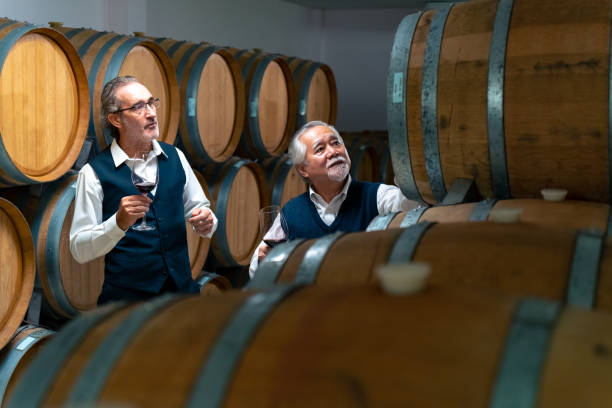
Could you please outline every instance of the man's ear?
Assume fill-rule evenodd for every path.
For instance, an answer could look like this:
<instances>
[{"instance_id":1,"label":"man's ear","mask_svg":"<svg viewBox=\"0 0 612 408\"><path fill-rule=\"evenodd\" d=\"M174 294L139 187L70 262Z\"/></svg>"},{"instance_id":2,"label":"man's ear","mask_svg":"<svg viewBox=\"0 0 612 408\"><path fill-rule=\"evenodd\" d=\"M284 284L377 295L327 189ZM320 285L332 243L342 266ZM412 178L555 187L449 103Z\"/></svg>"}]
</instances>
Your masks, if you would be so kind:
<instances>
[{"instance_id":1,"label":"man's ear","mask_svg":"<svg viewBox=\"0 0 612 408\"><path fill-rule=\"evenodd\" d=\"M119 115L114 113L111 113L107 116L110 123L117 128L120 128L121 126L121 122L119 119Z\"/></svg>"},{"instance_id":2,"label":"man's ear","mask_svg":"<svg viewBox=\"0 0 612 408\"><path fill-rule=\"evenodd\" d=\"M304 164L300 164L295 167L300 175L305 178L308 178L308 173Z\"/></svg>"}]
</instances>

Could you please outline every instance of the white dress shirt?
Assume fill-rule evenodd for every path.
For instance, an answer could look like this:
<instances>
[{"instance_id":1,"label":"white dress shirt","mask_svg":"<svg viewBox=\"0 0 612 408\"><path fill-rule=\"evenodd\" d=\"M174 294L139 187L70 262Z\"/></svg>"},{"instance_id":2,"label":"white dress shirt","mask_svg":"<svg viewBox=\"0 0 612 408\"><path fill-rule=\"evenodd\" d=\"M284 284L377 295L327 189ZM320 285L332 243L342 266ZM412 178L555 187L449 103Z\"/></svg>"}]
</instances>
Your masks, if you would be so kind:
<instances>
[{"instance_id":1,"label":"white dress shirt","mask_svg":"<svg viewBox=\"0 0 612 408\"><path fill-rule=\"evenodd\" d=\"M377 206L380 216L394 212L407 211L417 207L420 203L406 198L397 186L381 184L377 191ZM309 185L309 198L313 203L322 221L329 226L334 222L340 210L342 204L346 198L348 189L351 182L350 174L341 192L337 195L328 203L317 193ZM269 239L282 240L286 239L286 235L280 224L280 217L277 217L271 228L265 235L265 239ZM255 250L250 263L249 272L250 277L252 278L258 266L258 256L259 248L265 243L262 241Z\"/></svg>"},{"instance_id":2,"label":"white dress shirt","mask_svg":"<svg viewBox=\"0 0 612 408\"><path fill-rule=\"evenodd\" d=\"M94 170L90 165L86 164L79 172L76 184L76 194L74 202L74 215L70 231L70 251L77 262L84 263L104 255L111 251L126 234L117 224L116 213L106 220L102 221L102 212L103 192L101 184ZM177 148L178 155L185 173L186 180L183 192L184 216L186 220L190 218L193 210L197 208L210 208L210 203L183 153ZM133 162L114 139L110 149L115 166L118 167L125 162L131 168ZM157 166L157 157L161 154L165 155L158 142L153 140L153 159L149 160L147 166ZM211 209L213 220L212 230L204 237L211 237L217 227L218 221ZM155 195L157 185L150 194Z\"/></svg>"}]
</instances>

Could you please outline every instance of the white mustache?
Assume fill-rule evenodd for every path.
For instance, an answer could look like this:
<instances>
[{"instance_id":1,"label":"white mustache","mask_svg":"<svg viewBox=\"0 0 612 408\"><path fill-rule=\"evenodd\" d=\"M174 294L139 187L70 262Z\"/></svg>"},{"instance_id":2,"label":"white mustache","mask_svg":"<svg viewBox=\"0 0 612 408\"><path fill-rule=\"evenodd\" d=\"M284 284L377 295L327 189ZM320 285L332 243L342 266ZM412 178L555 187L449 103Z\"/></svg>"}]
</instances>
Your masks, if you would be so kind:
<instances>
[{"instance_id":1,"label":"white mustache","mask_svg":"<svg viewBox=\"0 0 612 408\"><path fill-rule=\"evenodd\" d=\"M346 161L343 157L339 156L336 157L327 162L326 168L329 168L334 165L338 163L346 163Z\"/></svg>"}]
</instances>

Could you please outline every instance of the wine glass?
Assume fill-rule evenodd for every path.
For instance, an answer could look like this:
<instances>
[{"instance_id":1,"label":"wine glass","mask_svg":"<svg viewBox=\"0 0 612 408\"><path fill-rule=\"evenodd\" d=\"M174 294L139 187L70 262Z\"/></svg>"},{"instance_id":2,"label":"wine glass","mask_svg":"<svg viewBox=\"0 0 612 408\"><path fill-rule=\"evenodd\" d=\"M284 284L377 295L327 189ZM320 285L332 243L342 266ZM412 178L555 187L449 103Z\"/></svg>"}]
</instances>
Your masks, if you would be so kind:
<instances>
[{"instance_id":1,"label":"wine glass","mask_svg":"<svg viewBox=\"0 0 612 408\"><path fill-rule=\"evenodd\" d=\"M286 221L278 205L273 205L271 206L264 207L259 210L260 231L261 231L264 243L270 247L273 247L283 242L287 241L287 226ZM282 229L280 235L276 234L271 236L267 236L270 229L271 229L275 222L279 222Z\"/></svg>"},{"instance_id":2,"label":"wine glass","mask_svg":"<svg viewBox=\"0 0 612 408\"><path fill-rule=\"evenodd\" d=\"M157 166L149 162L149 151L139 151L133 156L131 178L133 184L139 192L145 196L154 189L158 182L159 175ZM146 223L146 214L139 225L132 226L132 229L139 231L146 231L155 230L155 226Z\"/></svg>"}]
</instances>

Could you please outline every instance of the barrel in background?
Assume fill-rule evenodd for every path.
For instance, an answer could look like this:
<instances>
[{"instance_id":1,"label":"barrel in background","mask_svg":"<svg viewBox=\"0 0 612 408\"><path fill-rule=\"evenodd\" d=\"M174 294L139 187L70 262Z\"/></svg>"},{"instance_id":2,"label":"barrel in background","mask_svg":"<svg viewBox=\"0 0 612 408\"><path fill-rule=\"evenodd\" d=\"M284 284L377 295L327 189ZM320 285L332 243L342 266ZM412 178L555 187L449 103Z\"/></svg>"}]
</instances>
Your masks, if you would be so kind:
<instances>
[{"instance_id":1,"label":"barrel in background","mask_svg":"<svg viewBox=\"0 0 612 408\"><path fill-rule=\"evenodd\" d=\"M25 218L16 206L7 200L0 198L0 327L0 349L7 344L21 323L26 313L32 294L36 271L36 265L33 241L30 229Z\"/></svg>"},{"instance_id":2,"label":"barrel in background","mask_svg":"<svg viewBox=\"0 0 612 408\"><path fill-rule=\"evenodd\" d=\"M489 199L474 203L468 203L452 205L436 206L425 208L421 207L407 212L401 212L394 215L385 216L386 220L377 227L374 219L371 224L372 229L407 227L423 221L446 223L491 220L497 210L517 209L519 213L519 220L525 223L556 227L565 227L577 229L595 229L605 233L608 229L608 225L611 208L609 204L593 202L571 200L560 202L550 202L540 199L523 199L495 200Z\"/></svg>"},{"instance_id":3,"label":"barrel in background","mask_svg":"<svg viewBox=\"0 0 612 408\"><path fill-rule=\"evenodd\" d=\"M41 286L46 302L51 308L51 313L66 318L73 317L84 311L95 308L104 278L104 257L100 257L84 264L79 264L73 257L70 251L69 234L74 212L74 205L76 174L71 174L45 186L40 197L31 195L28 189L15 189L6 192L25 215L31 228L36 252L37 284Z\"/></svg>"},{"instance_id":4,"label":"barrel in background","mask_svg":"<svg viewBox=\"0 0 612 408\"><path fill-rule=\"evenodd\" d=\"M77 158L85 140L89 115L89 104L87 78L83 65L75 49L62 33L51 29L0 18L0 104L0 187L48 182L59 178L71 168Z\"/></svg>"},{"instance_id":5,"label":"barrel in background","mask_svg":"<svg viewBox=\"0 0 612 408\"><path fill-rule=\"evenodd\" d=\"M207 182L213 209L219 221L218 229L213 236L211 244L212 253L217 264L230 267L248 265L251 257L259 241L259 228L258 209L268 205L268 193L263 172L260 165L254 162L235 157L224 163L206 166L198 169Z\"/></svg>"},{"instance_id":6,"label":"barrel in background","mask_svg":"<svg viewBox=\"0 0 612 408\"><path fill-rule=\"evenodd\" d=\"M292 72L297 94L297 118L296 127L298 128L310 121L317 120L323 121L331 125L335 125L337 114L337 91L335 77L332 70L327 64L295 57L287 57L286 59Z\"/></svg>"},{"instance_id":7,"label":"barrel in background","mask_svg":"<svg viewBox=\"0 0 612 408\"><path fill-rule=\"evenodd\" d=\"M483 196L501 198L534 198L542 188L566 188L571 199L606 202L610 200L609 108L610 36L610 3L604 0L587 4L578 0L533 2L528 0L498 1L492 0L451 4L405 17L397 30L389 69L387 102L390 144L395 172L403 191L411 198L432 203L441 201L455 178L473 178Z\"/></svg>"},{"instance_id":8,"label":"barrel in background","mask_svg":"<svg viewBox=\"0 0 612 408\"><path fill-rule=\"evenodd\" d=\"M306 183L301 177L287 154L274 158L270 158L263 161L262 165L265 175L270 195L269 199L270 205L278 205L282 207L291 199L307 191L308 187Z\"/></svg>"},{"instance_id":9,"label":"barrel in background","mask_svg":"<svg viewBox=\"0 0 612 408\"><path fill-rule=\"evenodd\" d=\"M175 71L167 54L157 43L142 37L135 37L83 28L56 27L62 31L78 51L86 71L91 103L91 118L87 134L96 141L97 150L101 151L113 141L109 131L103 128L101 117L101 93L104 85L116 76L132 75L141 83L146 86L153 95L160 98L161 103L157 111L160 135L159 140L170 144L174 143L178 127L180 110L179 93Z\"/></svg>"},{"instance_id":10,"label":"barrel in background","mask_svg":"<svg viewBox=\"0 0 612 408\"><path fill-rule=\"evenodd\" d=\"M228 48L240 65L245 84L246 99L247 105L244 129L236 155L252 159L279 156L285 152L295 129L297 105L295 87L290 69L285 59L281 55L264 53L260 50L240 50Z\"/></svg>"},{"instance_id":11,"label":"barrel in background","mask_svg":"<svg viewBox=\"0 0 612 408\"><path fill-rule=\"evenodd\" d=\"M17 330L9 343L4 348L0 348L0 407L6 407L6 403L9 399L10 395L19 379L28 366L49 338L54 332L44 328L31 325L24 325Z\"/></svg>"},{"instance_id":12,"label":"barrel in background","mask_svg":"<svg viewBox=\"0 0 612 408\"><path fill-rule=\"evenodd\" d=\"M212 45L198 44L165 38L155 40L166 50L175 68L180 89L181 115L178 141L193 165L201 165L206 163L226 161L232 156L239 142L245 119L245 97L244 84L240 69L233 56L226 50Z\"/></svg>"}]
</instances>

